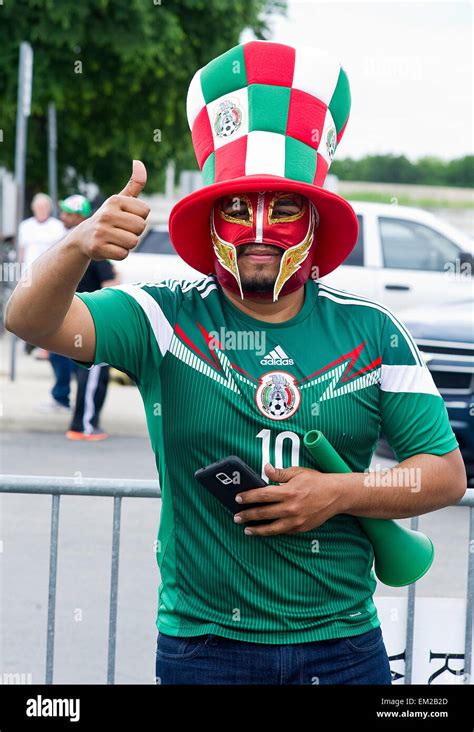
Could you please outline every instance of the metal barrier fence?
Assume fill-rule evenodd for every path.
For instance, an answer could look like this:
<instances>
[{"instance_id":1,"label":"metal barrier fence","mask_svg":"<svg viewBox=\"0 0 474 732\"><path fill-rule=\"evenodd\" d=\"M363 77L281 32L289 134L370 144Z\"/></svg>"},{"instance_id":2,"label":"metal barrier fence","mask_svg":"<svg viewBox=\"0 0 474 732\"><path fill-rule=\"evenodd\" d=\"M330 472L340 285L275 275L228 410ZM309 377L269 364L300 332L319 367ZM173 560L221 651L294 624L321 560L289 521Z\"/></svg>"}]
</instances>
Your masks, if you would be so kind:
<instances>
[{"instance_id":1,"label":"metal barrier fence","mask_svg":"<svg viewBox=\"0 0 474 732\"><path fill-rule=\"evenodd\" d=\"M46 665L45 684L53 684L56 596L60 499L62 495L104 497L113 497L113 519L109 619L108 660L107 665L107 684L113 684L115 677L115 661L118 591L119 561L121 518L121 504L123 498L161 498L161 493L156 481L151 480L93 479L79 478L6 475L0 477L0 495L6 493L39 494L52 495L51 516L51 530L47 628Z\"/></svg>"},{"instance_id":2,"label":"metal barrier fence","mask_svg":"<svg viewBox=\"0 0 474 732\"><path fill-rule=\"evenodd\" d=\"M12 493L52 495L51 514L51 532L47 632L46 665L45 683L53 684L56 596L60 495L113 497L113 520L109 620L109 629L107 675L107 684L113 684L115 677L115 662L118 592L118 580L122 498L161 498L161 492L154 480L98 479L9 475L0 476L0 494ZM467 589L464 658L464 678L466 683L470 682L472 658L474 575L474 489L468 489L458 505L469 507L470 516L469 525ZM408 587L405 665L405 684L411 684L412 675L416 582ZM418 526L418 517L412 517L411 528L416 530Z\"/></svg>"}]
</instances>

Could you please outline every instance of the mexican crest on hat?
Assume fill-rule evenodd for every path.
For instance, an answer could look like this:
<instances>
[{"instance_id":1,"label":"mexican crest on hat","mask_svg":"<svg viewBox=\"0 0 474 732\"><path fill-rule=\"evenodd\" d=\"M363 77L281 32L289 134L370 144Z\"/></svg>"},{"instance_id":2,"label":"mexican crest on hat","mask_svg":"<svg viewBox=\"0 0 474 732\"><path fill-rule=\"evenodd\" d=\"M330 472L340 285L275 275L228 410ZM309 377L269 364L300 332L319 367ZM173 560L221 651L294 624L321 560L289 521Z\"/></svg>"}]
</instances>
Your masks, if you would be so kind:
<instances>
[{"instance_id":1,"label":"mexican crest on hat","mask_svg":"<svg viewBox=\"0 0 474 732\"><path fill-rule=\"evenodd\" d=\"M202 173L204 186L181 200L172 209L169 222L170 238L177 252L190 266L205 274L215 271L210 225L210 212L215 201L222 196L267 190L299 193L312 201L319 215L312 263L319 277L326 275L342 263L354 247L358 233L357 218L350 204L339 196L323 188L326 175L346 126L350 110L350 90L347 76L340 63L325 53L312 48L296 47L267 41L252 41L232 48L197 71L190 84L187 99L187 115L197 160Z\"/></svg>"}]
</instances>

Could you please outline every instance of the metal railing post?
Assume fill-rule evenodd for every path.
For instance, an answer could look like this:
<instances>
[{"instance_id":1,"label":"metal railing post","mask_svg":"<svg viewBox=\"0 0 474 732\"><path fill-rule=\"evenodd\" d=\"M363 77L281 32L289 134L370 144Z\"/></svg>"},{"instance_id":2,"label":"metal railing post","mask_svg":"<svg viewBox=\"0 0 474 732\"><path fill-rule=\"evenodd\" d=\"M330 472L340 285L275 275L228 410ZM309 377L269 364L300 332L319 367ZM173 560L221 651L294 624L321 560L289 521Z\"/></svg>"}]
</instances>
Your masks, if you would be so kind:
<instances>
[{"instance_id":1,"label":"metal railing post","mask_svg":"<svg viewBox=\"0 0 474 732\"><path fill-rule=\"evenodd\" d=\"M115 674L116 639L117 621L118 586L119 568L120 533L121 521L121 496L114 496L112 546L111 569L110 602L109 613L109 630L108 653L107 684L114 684Z\"/></svg>"},{"instance_id":2,"label":"metal railing post","mask_svg":"<svg viewBox=\"0 0 474 732\"><path fill-rule=\"evenodd\" d=\"M414 632L415 605L416 589L416 583L413 583L408 586L407 611L406 642L405 659L405 685L410 685L412 680L413 666L413 654ZM411 518L410 529L417 531L419 520L417 516Z\"/></svg>"},{"instance_id":3,"label":"metal railing post","mask_svg":"<svg viewBox=\"0 0 474 732\"><path fill-rule=\"evenodd\" d=\"M60 494L52 494L51 522L50 558L49 575L48 604L47 633L46 666L46 684L53 684L54 659L55 621L56 597L58 544L59 522Z\"/></svg>"}]
</instances>

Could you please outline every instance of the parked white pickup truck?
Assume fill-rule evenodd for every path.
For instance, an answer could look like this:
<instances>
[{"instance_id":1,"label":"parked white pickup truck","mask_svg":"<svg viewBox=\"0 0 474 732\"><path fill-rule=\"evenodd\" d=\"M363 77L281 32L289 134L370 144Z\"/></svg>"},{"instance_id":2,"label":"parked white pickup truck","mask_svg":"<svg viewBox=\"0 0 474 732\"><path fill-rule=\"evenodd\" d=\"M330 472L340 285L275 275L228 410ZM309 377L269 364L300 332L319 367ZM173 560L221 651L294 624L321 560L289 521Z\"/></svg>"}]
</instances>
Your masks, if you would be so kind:
<instances>
[{"instance_id":1,"label":"parked white pickup truck","mask_svg":"<svg viewBox=\"0 0 474 732\"><path fill-rule=\"evenodd\" d=\"M356 246L344 264L321 280L337 288L360 294L384 304L396 313L420 305L441 305L445 303L473 298L473 243L470 238L444 221L421 209L387 204L351 202L359 220L359 237ZM167 227L163 225L149 229L136 248L125 261L114 263L122 278L123 283L160 281L169 277L179 279L195 279L203 276L182 261L175 253L169 238Z\"/></svg>"}]
</instances>

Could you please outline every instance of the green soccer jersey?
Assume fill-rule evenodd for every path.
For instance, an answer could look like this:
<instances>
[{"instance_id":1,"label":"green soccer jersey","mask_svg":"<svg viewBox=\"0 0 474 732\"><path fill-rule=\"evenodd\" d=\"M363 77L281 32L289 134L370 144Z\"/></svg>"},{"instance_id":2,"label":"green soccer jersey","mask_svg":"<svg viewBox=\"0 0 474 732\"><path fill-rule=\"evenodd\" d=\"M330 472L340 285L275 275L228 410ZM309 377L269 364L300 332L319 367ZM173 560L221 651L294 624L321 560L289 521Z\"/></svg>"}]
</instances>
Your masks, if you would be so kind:
<instances>
[{"instance_id":1,"label":"green soccer jersey","mask_svg":"<svg viewBox=\"0 0 474 732\"><path fill-rule=\"evenodd\" d=\"M294 643L357 635L380 625L374 604L373 550L356 517L339 514L312 531L268 537L246 536L228 509L194 479L194 472L200 468L234 453L261 475L268 460L277 467L317 467L302 441L307 430L319 428L354 472L367 469L382 429L400 461L418 453L444 454L458 447L442 399L413 340L402 323L385 306L310 279L306 282L304 305L298 314L284 323L268 323L246 315L228 300L214 275L193 282L172 280L159 284L126 285L78 295L90 309L96 328L96 363L106 363L126 372L135 380L143 400L162 491L162 509L157 546L157 559L161 574L158 601L157 628L174 637L211 633L241 640L266 643Z\"/></svg>"}]
</instances>

